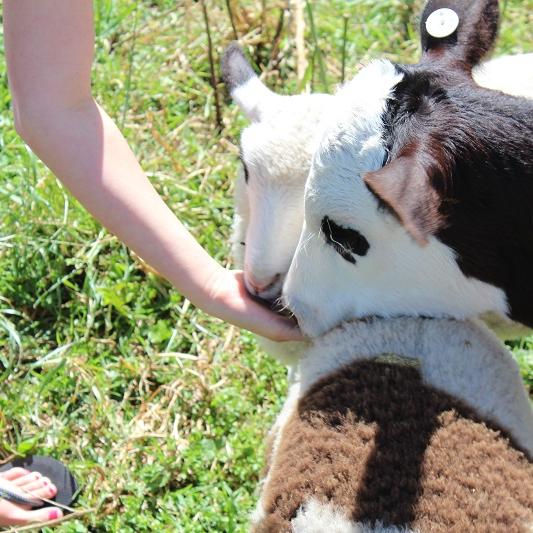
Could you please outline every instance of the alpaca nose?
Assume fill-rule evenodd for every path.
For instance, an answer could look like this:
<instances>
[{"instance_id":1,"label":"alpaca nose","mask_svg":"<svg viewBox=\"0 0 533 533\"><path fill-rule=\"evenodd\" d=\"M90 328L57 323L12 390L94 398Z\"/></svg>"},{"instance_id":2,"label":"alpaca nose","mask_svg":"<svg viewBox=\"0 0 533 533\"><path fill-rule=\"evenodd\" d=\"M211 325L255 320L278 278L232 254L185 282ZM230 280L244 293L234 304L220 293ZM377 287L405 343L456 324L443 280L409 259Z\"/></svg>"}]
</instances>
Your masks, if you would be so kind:
<instances>
[{"instance_id":1,"label":"alpaca nose","mask_svg":"<svg viewBox=\"0 0 533 533\"><path fill-rule=\"evenodd\" d=\"M252 294L259 296L273 287L280 279L281 275L279 273L267 278L257 279L251 274L246 274L245 279L247 283L248 289Z\"/></svg>"}]
</instances>

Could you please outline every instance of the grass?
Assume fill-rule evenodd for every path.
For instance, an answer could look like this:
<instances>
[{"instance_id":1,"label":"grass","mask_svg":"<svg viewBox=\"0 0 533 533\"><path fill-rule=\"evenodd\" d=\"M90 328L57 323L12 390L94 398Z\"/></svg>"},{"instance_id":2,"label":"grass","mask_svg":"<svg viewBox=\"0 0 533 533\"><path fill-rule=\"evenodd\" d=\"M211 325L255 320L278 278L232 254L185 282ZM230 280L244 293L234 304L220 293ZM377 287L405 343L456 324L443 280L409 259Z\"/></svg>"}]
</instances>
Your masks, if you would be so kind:
<instances>
[{"instance_id":1,"label":"grass","mask_svg":"<svg viewBox=\"0 0 533 533\"><path fill-rule=\"evenodd\" d=\"M58 532L245 531L249 512L253 509L262 461L264 435L280 407L285 391L285 371L259 351L252 336L204 315L137 261L119 241L100 227L36 159L14 133L4 67L0 87L0 379L0 456L31 452L51 455L68 463L84 487L78 504L95 512L57 527ZM93 89L98 100L117 121L158 191L213 257L228 265L228 239L232 215L232 185L237 165L238 135L245 122L225 95L222 99L223 133L215 132L215 113L201 4L190 1L152 0L96 0L95 7L97 38ZM307 47L310 66L303 81L296 80L294 42L288 13L281 19L283 1L207 2L216 58L234 35L227 8L231 7L235 28L272 88L288 94L307 84L314 90L332 90L341 78L343 47L348 78L369 58L385 56L398 61L415 61L418 53L416 18L421 2L392 0L345 2L312 2L313 33L307 20ZM533 0L508 0L498 53L532 51L533 39L529 31ZM533 386L533 338L512 344L527 384ZM346 42L342 15L347 15Z\"/></svg>"}]
</instances>

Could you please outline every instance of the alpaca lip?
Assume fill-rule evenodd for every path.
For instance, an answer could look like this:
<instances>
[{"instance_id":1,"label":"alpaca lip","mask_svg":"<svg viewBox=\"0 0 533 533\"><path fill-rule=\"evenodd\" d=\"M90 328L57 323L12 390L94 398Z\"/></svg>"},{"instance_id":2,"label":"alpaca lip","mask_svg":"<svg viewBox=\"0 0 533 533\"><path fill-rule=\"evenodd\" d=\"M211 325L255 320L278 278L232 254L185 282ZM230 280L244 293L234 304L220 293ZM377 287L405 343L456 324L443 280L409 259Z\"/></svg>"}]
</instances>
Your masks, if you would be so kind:
<instances>
[{"instance_id":1,"label":"alpaca lip","mask_svg":"<svg viewBox=\"0 0 533 533\"><path fill-rule=\"evenodd\" d=\"M280 295L282 285L283 281L281 274L276 274L270 283L266 287L256 288L249 280L249 276L245 265L245 273L244 277L245 281L245 285L248 292L258 298L265 301L275 301Z\"/></svg>"},{"instance_id":2,"label":"alpaca lip","mask_svg":"<svg viewBox=\"0 0 533 533\"><path fill-rule=\"evenodd\" d=\"M290 301L284 297L282 297L279 303L283 306L284 312L287 316L291 317L298 326L301 332L306 338L310 339L316 336L312 334L314 328L309 328L308 317L309 317L308 313L302 311L303 306L302 306L297 302L291 299Z\"/></svg>"},{"instance_id":3,"label":"alpaca lip","mask_svg":"<svg viewBox=\"0 0 533 533\"><path fill-rule=\"evenodd\" d=\"M269 309L278 315L283 316L289 318L298 326L298 321L296 317L292 311L281 301L279 297L268 299L253 294L248 291L251 299L263 306Z\"/></svg>"},{"instance_id":4,"label":"alpaca lip","mask_svg":"<svg viewBox=\"0 0 533 533\"><path fill-rule=\"evenodd\" d=\"M278 298L264 298L252 292L247 289L247 293L249 294L250 298L264 307L266 307L278 314L284 314L283 309L279 305Z\"/></svg>"}]
</instances>

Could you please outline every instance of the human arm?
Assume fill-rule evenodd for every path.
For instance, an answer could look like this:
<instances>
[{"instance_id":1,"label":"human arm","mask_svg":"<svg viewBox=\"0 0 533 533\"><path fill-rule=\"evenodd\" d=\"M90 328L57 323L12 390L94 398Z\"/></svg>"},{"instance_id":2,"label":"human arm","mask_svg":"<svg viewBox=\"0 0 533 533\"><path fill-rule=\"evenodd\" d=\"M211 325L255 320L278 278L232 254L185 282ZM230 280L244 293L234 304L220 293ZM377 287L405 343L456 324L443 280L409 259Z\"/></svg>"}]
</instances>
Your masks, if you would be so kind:
<instances>
[{"instance_id":1,"label":"human arm","mask_svg":"<svg viewBox=\"0 0 533 533\"><path fill-rule=\"evenodd\" d=\"M98 220L168 280L193 303L210 314L275 340L298 340L301 334L286 320L253 301L246 292L241 273L225 270L205 252L166 205L149 182L121 133L107 114L93 99L90 80L94 41L92 2L85 0L5 0L4 5L4 28L6 55L17 130L32 149Z\"/></svg>"}]
</instances>

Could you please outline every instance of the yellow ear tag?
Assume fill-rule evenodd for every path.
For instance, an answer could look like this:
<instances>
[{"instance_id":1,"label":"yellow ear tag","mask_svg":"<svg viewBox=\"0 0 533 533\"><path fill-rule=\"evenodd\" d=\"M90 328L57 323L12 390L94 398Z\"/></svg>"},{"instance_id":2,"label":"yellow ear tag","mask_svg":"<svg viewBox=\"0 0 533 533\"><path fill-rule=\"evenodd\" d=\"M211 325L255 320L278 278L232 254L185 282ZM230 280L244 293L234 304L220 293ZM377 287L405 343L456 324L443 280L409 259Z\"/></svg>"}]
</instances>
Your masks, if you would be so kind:
<instances>
[{"instance_id":1,"label":"yellow ear tag","mask_svg":"<svg viewBox=\"0 0 533 533\"><path fill-rule=\"evenodd\" d=\"M426 20L426 27L428 34L435 38L444 38L449 36L455 32L459 24L459 17L457 13L451 9L447 8L442 8L433 12Z\"/></svg>"}]
</instances>

